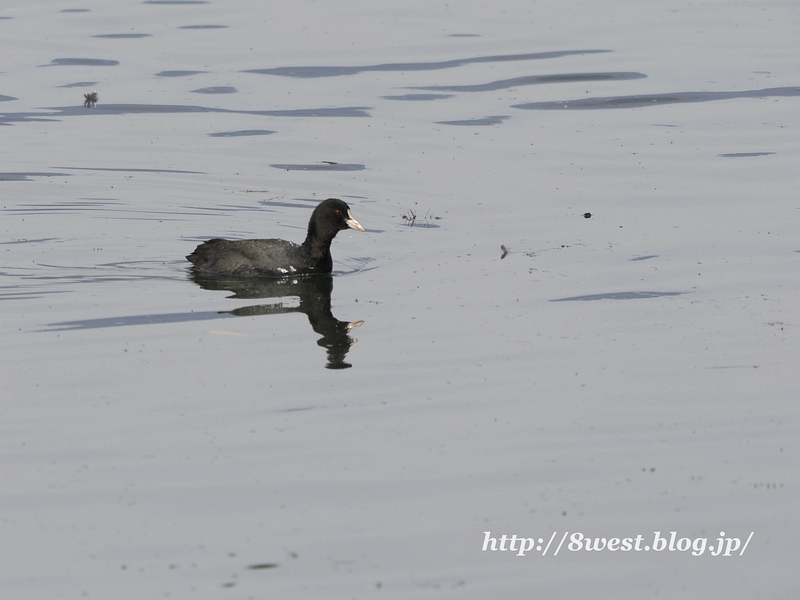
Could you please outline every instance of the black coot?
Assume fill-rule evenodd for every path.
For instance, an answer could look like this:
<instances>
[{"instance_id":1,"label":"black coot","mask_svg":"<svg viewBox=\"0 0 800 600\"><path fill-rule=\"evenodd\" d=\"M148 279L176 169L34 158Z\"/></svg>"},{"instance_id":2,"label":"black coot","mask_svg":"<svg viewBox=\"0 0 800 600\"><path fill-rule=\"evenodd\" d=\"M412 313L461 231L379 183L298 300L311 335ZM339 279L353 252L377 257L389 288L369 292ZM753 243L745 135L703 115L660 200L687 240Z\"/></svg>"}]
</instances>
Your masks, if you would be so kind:
<instances>
[{"instance_id":1,"label":"black coot","mask_svg":"<svg viewBox=\"0 0 800 600\"><path fill-rule=\"evenodd\" d=\"M344 201L331 198L320 203L313 212L309 222L307 237L301 245L279 239L259 239L237 240L212 239L201 244L187 258L194 266L196 270L210 273L249 277L279 277L304 274L331 273L333 264L330 249L332 241L338 232L350 228L363 232L364 228L352 215L349 207Z\"/></svg>"}]
</instances>

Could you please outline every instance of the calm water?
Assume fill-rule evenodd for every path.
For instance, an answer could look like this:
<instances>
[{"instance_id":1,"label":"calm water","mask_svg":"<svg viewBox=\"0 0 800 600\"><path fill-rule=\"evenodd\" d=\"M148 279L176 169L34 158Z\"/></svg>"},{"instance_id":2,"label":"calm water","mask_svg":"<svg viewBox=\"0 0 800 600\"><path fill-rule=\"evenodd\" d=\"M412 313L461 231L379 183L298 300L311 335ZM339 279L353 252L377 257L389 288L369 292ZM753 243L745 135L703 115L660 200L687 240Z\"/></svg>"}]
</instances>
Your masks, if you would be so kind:
<instances>
[{"instance_id":1,"label":"calm water","mask_svg":"<svg viewBox=\"0 0 800 600\"><path fill-rule=\"evenodd\" d=\"M793 3L559 2L440 3L418 2L102 2L38 2L0 8L5 54L0 80L1 182L0 255L2 458L0 590L6 598L192 598L623 597L788 598L796 596L798 380L800 285L797 130L800 125L799 14ZM301 242L311 209L327 196L344 198L368 233L342 232L333 244L334 276L309 280L244 282L191 275L183 257L208 237L280 237ZM500 549L502 536L534 540L524 556ZM639 550L611 551L640 534ZM581 534L604 550L586 551Z\"/></svg>"}]
</instances>

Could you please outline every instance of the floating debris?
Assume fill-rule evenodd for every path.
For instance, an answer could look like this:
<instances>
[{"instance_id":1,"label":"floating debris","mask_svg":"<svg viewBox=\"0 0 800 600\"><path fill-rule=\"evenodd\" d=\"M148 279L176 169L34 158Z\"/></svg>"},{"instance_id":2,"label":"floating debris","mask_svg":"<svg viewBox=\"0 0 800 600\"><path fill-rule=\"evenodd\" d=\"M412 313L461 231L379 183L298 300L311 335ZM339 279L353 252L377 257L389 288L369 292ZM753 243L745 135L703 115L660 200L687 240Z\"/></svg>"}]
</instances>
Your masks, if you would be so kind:
<instances>
[{"instance_id":1,"label":"floating debris","mask_svg":"<svg viewBox=\"0 0 800 600\"><path fill-rule=\"evenodd\" d=\"M413 227L416 222L417 222L418 218L416 214L413 210L409 209L407 213L402 215L401 218L406 221L409 227ZM430 220L440 220L442 217L437 217L430 214L430 210L428 210L425 215L425 216L421 218L425 223L426 227L431 227Z\"/></svg>"},{"instance_id":2,"label":"floating debris","mask_svg":"<svg viewBox=\"0 0 800 600\"><path fill-rule=\"evenodd\" d=\"M502 252L501 256L501 260L511 253L515 253L516 254L521 252L510 249L503 244L501 244L500 247ZM535 257L536 253L533 251L521 251L522 254L529 257ZM562 245L561 248L567 247Z\"/></svg>"},{"instance_id":3,"label":"floating debris","mask_svg":"<svg viewBox=\"0 0 800 600\"><path fill-rule=\"evenodd\" d=\"M90 93L84 94L85 99L84 106L87 108L91 108L95 107L95 106L98 101L98 94L96 90Z\"/></svg>"},{"instance_id":4,"label":"floating debris","mask_svg":"<svg viewBox=\"0 0 800 600\"><path fill-rule=\"evenodd\" d=\"M402 219L407 221L409 227L413 226L416 220L416 215L413 210L409 209L407 214L402 214Z\"/></svg>"}]
</instances>

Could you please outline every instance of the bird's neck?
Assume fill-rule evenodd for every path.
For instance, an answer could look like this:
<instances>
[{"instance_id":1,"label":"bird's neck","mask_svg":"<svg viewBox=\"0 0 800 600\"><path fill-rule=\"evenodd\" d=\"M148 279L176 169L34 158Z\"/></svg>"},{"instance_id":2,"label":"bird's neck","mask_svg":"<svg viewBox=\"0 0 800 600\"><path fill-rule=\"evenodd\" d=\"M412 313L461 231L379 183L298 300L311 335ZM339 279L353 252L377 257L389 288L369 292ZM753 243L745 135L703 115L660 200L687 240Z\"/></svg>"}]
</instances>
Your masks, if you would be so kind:
<instances>
[{"instance_id":1,"label":"bird's neck","mask_svg":"<svg viewBox=\"0 0 800 600\"><path fill-rule=\"evenodd\" d=\"M330 254L330 245L334 236L327 236L317 237L316 227L310 226L307 237L306 238L302 245L310 256L316 258L323 257Z\"/></svg>"}]
</instances>

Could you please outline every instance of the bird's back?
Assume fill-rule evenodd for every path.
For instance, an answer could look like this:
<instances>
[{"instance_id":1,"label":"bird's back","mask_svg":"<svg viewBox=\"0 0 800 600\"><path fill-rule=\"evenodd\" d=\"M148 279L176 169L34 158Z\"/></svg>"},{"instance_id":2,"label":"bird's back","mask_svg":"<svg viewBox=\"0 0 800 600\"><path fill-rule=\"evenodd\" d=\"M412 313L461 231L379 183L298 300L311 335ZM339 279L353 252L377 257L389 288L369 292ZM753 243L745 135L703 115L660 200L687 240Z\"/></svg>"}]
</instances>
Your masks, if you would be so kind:
<instances>
[{"instance_id":1,"label":"bird's back","mask_svg":"<svg viewBox=\"0 0 800 600\"><path fill-rule=\"evenodd\" d=\"M242 276L267 276L274 277L311 272L309 262L304 256L300 245L280 239L259 239L237 240L211 239L198 246L193 253L185 257L199 270L211 273Z\"/></svg>"}]
</instances>

